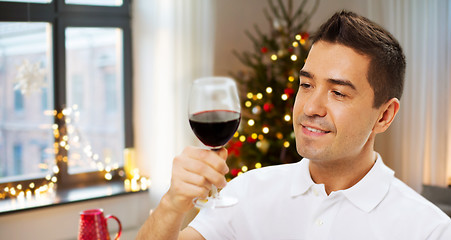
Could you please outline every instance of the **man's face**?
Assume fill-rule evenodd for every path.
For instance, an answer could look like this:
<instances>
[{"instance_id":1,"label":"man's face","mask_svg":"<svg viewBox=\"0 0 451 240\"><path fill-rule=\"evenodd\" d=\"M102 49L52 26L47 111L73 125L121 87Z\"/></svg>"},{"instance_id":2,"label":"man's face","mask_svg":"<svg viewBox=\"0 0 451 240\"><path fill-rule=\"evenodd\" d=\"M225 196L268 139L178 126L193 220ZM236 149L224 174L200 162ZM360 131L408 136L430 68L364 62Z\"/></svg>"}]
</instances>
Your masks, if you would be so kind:
<instances>
[{"instance_id":1,"label":"man's face","mask_svg":"<svg viewBox=\"0 0 451 240\"><path fill-rule=\"evenodd\" d=\"M318 41L312 48L300 75L300 86L297 94L293 112L293 122L296 139L297 150L300 155L315 161L325 161L344 160L357 157L365 151L373 149L373 140L375 135L373 128L380 114L379 109L373 107L374 93L367 79L367 75L370 59L366 56L359 54L352 49L343 45Z\"/></svg>"}]
</instances>

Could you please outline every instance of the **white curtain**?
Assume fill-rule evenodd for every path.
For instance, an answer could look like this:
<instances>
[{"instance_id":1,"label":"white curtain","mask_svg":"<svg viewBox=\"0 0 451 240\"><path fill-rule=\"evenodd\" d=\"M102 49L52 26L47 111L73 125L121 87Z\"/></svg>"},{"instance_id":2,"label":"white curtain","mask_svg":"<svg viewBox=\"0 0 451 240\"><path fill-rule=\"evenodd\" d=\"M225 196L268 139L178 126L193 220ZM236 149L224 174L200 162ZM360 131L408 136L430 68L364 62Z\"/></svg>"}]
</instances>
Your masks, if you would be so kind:
<instances>
[{"instance_id":1,"label":"white curtain","mask_svg":"<svg viewBox=\"0 0 451 240\"><path fill-rule=\"evenodd\" d=\"M407 67L405 87L399 114L390 130L377 138L376 145L376 150L380 152L389 166L395 170L399 178L418 191L421 191L422 183L443 186L450 184L451 178L451 30L451 3L447 0L371 0L368 5L368 17L388 29L400 42L404 49L407 59Z\"/></svg>"},{"instance_id":2,"label":"white curtain","mask_svg":"<svg viewBox=\"0 0 451 240\"><path fill-rule=\"evenodd\" d=\"M188 89L192 80L202 76L211 75L213 71L214 35L214 1L206 0L137 0L133 2L132 13L133 61L134 99L134 117L135 145L137 165L152 181L152 193L157 201L170 184L170 175L173 157L181 151L191 140L187 115L186 104Z\"/></svg>"}]
</instances>

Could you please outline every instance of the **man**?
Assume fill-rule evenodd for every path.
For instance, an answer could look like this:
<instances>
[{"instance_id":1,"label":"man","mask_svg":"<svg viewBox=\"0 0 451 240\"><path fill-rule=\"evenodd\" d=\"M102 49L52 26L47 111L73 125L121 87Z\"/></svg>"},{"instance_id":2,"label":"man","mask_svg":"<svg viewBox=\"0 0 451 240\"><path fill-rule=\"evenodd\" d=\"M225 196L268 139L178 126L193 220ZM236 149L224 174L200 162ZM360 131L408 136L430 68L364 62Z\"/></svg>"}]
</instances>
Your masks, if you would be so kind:
<instances>
[{"instance_id":1,"label":"man","mask_svg":"<svg viewBox=\"0 0 451 240\"><path fill-rule=\"evenodd\" d=\"M293 111L293 122L298 153L306 158L297 163L269 167L251 171L236 178L224 187L223 194L236 197L240 202L230 208L203 209L188 227L179 233L180 226L185 215L193 206L193 198L206 196L212 183L221 188L227 184L223 176L228 170L225 161L227 154L224 149L218 153L190 147L186 148L183 153L174 159L171 187L141 229L137 239L342 239L451 239L451 220L439 209L394 177L394 172L384 165L380 156L373 149L376 134L383 132L390 126L399 109L403 86L405 69L405 58L398 42L386 31L367 19L350 12L343 11L331 17L312 38L313 45L303 68L300 72L300 84Z\"/></svg>"}]
</instances>

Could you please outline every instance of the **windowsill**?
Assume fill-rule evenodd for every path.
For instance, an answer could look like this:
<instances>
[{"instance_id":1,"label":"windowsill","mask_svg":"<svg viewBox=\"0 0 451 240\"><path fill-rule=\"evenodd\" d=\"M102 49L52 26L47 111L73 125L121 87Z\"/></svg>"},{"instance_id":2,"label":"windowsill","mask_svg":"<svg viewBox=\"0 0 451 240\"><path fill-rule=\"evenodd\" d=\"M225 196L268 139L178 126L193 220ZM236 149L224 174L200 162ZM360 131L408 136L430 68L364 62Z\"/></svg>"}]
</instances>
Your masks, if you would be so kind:
<instances>
[{"instance_id":1,"label":"windowsill","mask_svg":"<svg viewBox=\"0 0 451 240\"><path fill-rule=\"evenodd\" d=\"M33 198L30 200L26 199L22 200L16 199L10 199L0 200L0 215L24 211L29 210L61 205L85 201L91 200L137 193L146 191L148 190L130 191L126 191L123 181L113 181L106 184L83 187L68 189L59 189L53 195L37 200Z\"/></svg>"}]
</instances>

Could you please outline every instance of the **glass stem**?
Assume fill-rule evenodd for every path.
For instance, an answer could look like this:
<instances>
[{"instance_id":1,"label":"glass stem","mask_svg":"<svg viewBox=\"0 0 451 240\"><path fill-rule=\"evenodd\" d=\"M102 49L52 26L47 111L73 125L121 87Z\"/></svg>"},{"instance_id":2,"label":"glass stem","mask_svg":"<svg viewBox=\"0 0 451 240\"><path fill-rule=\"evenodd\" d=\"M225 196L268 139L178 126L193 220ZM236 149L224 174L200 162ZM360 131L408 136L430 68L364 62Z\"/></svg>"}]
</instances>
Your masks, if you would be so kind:
<instances>
[{"instance_id":1,"label":"glass stem","mask_svg":"<svg viewBox=\"0 0 451 240\"><path fill-rule=\"evenodd\" d=\"M218 199L220 198L218 189L217 188L215 185L212 185L211 194L212 192L212 198Z\"/></svg>"},{"instance_id":2,"label":"glass stem","mask_svg":"<svg viewBox=\"0 0 451 240\"><path fill-rule=\"evenodd\" d=\"M218 188L213 184L212 183L211 196L211 197L215 199L219 199L220 198ZM221 150L222 146L214 148L211 148L211 150L217 153Z\"/></svg>"}]
</instances>

